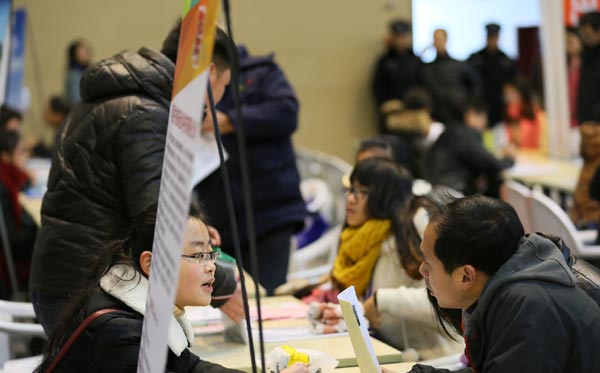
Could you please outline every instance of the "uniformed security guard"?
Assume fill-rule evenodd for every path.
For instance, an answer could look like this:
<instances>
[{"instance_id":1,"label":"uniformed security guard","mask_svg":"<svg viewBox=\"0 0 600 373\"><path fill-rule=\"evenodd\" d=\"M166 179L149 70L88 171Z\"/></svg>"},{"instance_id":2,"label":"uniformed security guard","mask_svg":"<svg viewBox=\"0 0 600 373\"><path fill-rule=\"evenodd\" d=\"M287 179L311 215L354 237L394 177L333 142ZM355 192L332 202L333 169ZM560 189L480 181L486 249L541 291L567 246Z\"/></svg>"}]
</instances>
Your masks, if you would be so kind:
<instances>
[{"instance_id":1,"label":"uniformed security guard","mask_svg":"<svg viewBox=\"0 0 600 373\"><path fill-rule=\"evenodd\" d=\"M515 62L499 49L498 43L501 26L495 23L490 23L485 26L487 33L487 39L486 46L481 50L473 54L469 57L468 62L479 72L483 86L483 97L488 107L489 126L493 126L497 123L502 120L504 104L503 105L502 90L503 84L516 78L516 66Z\"/></svg>"},{"instance_id":2,"label":"uniformed security guard","mask_svg":"<svg viewBox=\"0 0 600 373\"><path fill-rule=\"evenodd\" d=\"M412 37L411 24L403 20L395 20L390 23L388 39L388 50L378 59L372 84L372 87L381 121L381 132L387 132L384 124L386 115L394 111L401 110L403 98L407 91L420 83L420 72L422 65L421 60L413 53L412 46Z\"/></svg>"}]
</instances>

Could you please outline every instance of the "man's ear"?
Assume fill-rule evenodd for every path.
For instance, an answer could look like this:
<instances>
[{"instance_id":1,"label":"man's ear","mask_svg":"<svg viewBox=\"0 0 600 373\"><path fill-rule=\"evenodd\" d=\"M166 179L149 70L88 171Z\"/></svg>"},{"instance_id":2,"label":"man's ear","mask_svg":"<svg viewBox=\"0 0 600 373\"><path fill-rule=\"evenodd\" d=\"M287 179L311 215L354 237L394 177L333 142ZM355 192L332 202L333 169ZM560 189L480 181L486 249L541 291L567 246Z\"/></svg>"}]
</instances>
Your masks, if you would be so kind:
<instances>
[{"instance_id":1,"label":"man's ear","mask_svg":"<svg viewBox=\"0 0 600 373\"><path fill-rule=\"evenodd\" d=\"M152 253L149 251L146 251L142 252L139 258L139 261L140 267L143 273L147 276L149 276L150 272L151 261Z\"/></svg>"},{"instance_id":2,"label":"man's ear","mask_svg":"<svg viewBox=\"0 0 600 373\"><path fill-rule=\"evenodd\" d=\"M470 265L464 265L461 269L461 275L462 277L461 282L461 286L466 290L471 288L475 284L478 274L477 270L472 266Z\"/></svg>"},{"instance_id":3,"label":"man's ear","mask_svg":"<svg viewBox=\"0 0 600 373\"><path fill-rule=\"evenodd\" d=\"M209 78L211 82L215 82L218 77L218 70L216 64L213 62L212 61L209 65Z\"/></svg>"}]
</instances>

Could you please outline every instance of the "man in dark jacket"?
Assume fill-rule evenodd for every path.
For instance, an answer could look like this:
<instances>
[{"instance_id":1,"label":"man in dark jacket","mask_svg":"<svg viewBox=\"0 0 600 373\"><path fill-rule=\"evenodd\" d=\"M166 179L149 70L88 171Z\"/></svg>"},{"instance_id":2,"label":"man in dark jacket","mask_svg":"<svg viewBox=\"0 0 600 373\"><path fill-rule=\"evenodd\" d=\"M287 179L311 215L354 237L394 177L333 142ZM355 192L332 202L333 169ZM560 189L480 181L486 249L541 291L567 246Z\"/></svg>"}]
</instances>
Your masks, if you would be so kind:
<instances>
[{"instance_id":1,"label":"man in dark jacket","mask_svg":"<svg viewBox=\"0 0 600 373\"><path fill-rule=\"evenodd\" d=\"M463 330L469 367L460 372L494 373L499 372L560 372L579 373L600 371L600 360L597 355L600 344L600 306L577 285L577 281L561 252L553 242L537 234L524 237L524 230L513 207L501 201L478 195L456 200L431 211L421 248L424 259L420 268L428 288L442 308L462 309ZM449 372L416 364L411 372Z\"/></svg>"},{"instance_id":2,"label":"man in dark jacket","mask_svg":"<svg viewBox=\"0 0 600 373\"><path fill-rule=\"evenodd\" d=\"M239 46L240 61L239 68L240 95L251 185L253 210L259 260L259 281L265 288L268 294L272 294L275 288L286 282L291 236L301 228L307 213L299 188L300 179L296 164L291 138L298 125L298 102L292 88L283 72L275 62L273 55L263 56L250 56L245 47ZM244 264L248 269L250 263L241 177L239 150L234 132L237 125L231 89L227 89L217 114L224 145L229 155L227 162L242 250ZM231 228L225 204L221 175L218 170L199 184L195 191L211 219L211 223L221 232L224 251L230 254L234 253ZM212 127L209 123L203 130L212 131Z\"/></svg>"},{"instance_id":3,"label":"man in dark jacket","mask_svg":"<svg viewBox=\"0 0 600 373\"><path fill-rule=\"evenodd\" d=\"M500 50L498 45L500 28L498 24L492 23L486 25L487 39L486 46L481 50L471 55L467 62L478 72L482 82L483 94L483 98L488 106L488 113L489 123L492 127L502 119L503 109L503 84L512 80L516 77L516 66L514 61L507 56L504 52Z\"/></svg>"},{"instance_id":4,"label":"man in dark jacket","mask_svg":"<svg viewBox=\"0 0 600 373\"><path fill-rule=\"evenodd\" d=\"M580 126L581 139L580 154L584 161L573 197L573 209L570 217L580 226L592 225L597 226L600 219L600 205L597 201L590 199L590 182L594 173L600 166L600 30L600 12L591 12L583 15L579 21L579 34L584 47L582 55L581 72L577 97L577 113Z\"/></svg>"},{"instance_id":5,"label":"man in dark jacket","mask_svg":"<svg viewBox=\"0 0 600 373\"><path fill-rule=\"evenodd\" d=\"M481 193L494 197L498 197L498 190L500 183L500 172L514 164L514 155L508 150L504 158L499 159L485 149L482 139L482 134L487 124L487 114L484 104L474 101L467 105L463 117L464 124L449 125L433 145L427 154L426 167L427 179L434 185L443 185L454 189L466 195Z\"/></svg>"},{"instance_id":6,"label":"man in dark jacket","mask_svg":"<svg viewBox=\"0 0 600 373\"><path fill-rule=\"evenodd\" d=\"M422 63L420 59L413 53L412 46L412 39L411 24L403 20L396 20L391 23L389 32L388 41L389 47L385 54L379 58L376 66L372 84L373 93L380 116L381 128L381 132L389 132L385 125L385 119L388 113L402 109L402 102L407 92L412 88L420 84L420 78Z\"/></svg>"},{"instance_id":7,"label":"man in dark jacket","mask_svg":"<svg viewBox=\"0 0 600 373\"><path fill-rule=\"evenodd\" d=\"M81 101L72 111L59 130L54 150L47 191L42 204L42 225L36 238L30 282L34 307L40 322L49 334L65 301L77 290L84 286L92 263L110 243L126 236L131 218L157 202L161 175L179 34L179 25L170 32L160 53L143 47L137 52L126 51L102 61L86 70L81 81ZM229 49L233 48L231 40L219 29L216 34L213 62L210 66L210 81L218 101L229 79ZM231 293L235 287L235 281L226 281L227 271L217 271L222 293Z\"/></svg>"},{"instance_id":8,"label":"man in dark jacket","mask_svg":"<svg viewBox=\"0 0 600 373\"><path fill-rule=\"evenodd\" d=\"M481 94L481 84L478 76L471 66L464 62L456 60L449 56L446 47L448 35L444 29L439 29L434 32L433 39L433 43L437 53L436 59L432 62L425 65L423 69L423 80L425 85L432 95L434 103L432 116L443 123L449 123L459 119L462 108L468 100L479 98Z\"/></svg>"},{"instance_id":9,"label":"man in dark jacket","mask_svg":"<svg viewBox=\"0 0 600 373\"><path fill-rule=\"evenodd\" d=\"M579 34L584 45L582 57L581 73L577 100L578 119L581 124L588 122L600 122L600 12L592 12L583 15L580 19L579 24Z\"/></svg>"}]
</instances>

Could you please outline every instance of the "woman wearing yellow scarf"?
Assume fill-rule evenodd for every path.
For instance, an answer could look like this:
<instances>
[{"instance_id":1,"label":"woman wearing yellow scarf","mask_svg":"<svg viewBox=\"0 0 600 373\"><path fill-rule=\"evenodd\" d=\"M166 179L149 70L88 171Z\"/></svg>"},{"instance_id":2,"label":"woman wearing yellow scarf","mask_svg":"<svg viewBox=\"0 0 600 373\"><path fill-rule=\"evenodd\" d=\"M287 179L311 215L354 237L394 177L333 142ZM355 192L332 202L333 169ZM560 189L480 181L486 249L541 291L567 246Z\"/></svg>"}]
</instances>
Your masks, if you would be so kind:
<instances>
[{"instance_id":1,"label":"woman wearing yellow scarf","mask_svg":"<svg viewBox=\"0 0 600 373\"><path fill-rule=\"evenodd\" d=\"M377 336L389 344L404 351L410 360L428 359L462 351L462 344L448 340L439 334L432 313L423 281L418 269L422 260L419 247L421 240L420 233L426 224L426 208L434 203L430 198L412 196L412 180L405 170L392 161L380 158L369 158L358 163L350 176L350 186L347 190L346 224L341 234L338 252L331 274L331 280L312 293L312 299L304 299L337 303L336 294L350 285L354 285L359 298L365 299L364 310ZM338 323L341 315L336 306L329 304L319 304L315 311L313 328L319 332L333 332L344 329Z\"/></svg>"},{"instance_id":2,"label":"woman wearing yellow scarf","mask_svg":"<svg viewBox=\"0 0 600 373\"><path fill-rule=\"evenodd\" d=\"M399 263L397 250L398 246L394 231L401 235L400 219L407 200L411 197L412 179L406 170L389 160L374 158L359 162L350 176L350 184L346 196L346 225L341 234L338 252L331 275L333 281L340 291L353 284L359 297L368 295L375 268L379 266L381 261L393 262L395 268ZM415 252L400 256L408 272L418 279L419 253ZM387 276L396 277L394 273Z\"/></svg>"}]
</instances>

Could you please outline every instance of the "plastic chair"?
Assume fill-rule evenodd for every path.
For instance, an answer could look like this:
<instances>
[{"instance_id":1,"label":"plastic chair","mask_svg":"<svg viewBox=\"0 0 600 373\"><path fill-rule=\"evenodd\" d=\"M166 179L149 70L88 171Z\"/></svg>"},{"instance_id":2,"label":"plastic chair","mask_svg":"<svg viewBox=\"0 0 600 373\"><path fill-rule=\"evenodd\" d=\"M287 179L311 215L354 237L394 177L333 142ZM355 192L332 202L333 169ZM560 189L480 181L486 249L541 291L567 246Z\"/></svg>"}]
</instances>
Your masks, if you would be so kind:
<instances>
[{"instance_id":1,"label":"plastic chair","mask_svg":"<svg viewBox=\"0 0 600 373\"><path fill-rule=\"evenodd\" d=\"M561 237L576 257L587 258L600 258L600 246L596 245L586 245L567 214L559 205L550 198L538 191L534 190L531 194L531 213L534 231L545 232Z\"/></svg>"},{"instance_id":2,"label":"plastic chair","mask_svg":"<svg viewBox=\"0 0 600 373\"><path fill-rule=\"evenodd\" d=\"M331 271L337 253L337 249L342 228L341 224L328 231L316 241L300 250L294 252L290 264L290 269L287 276L288 282L296 280L307 280L309 285L317 283L320 278Z\"/></svg>"},{"instance_id":3,"label":"plastic chair","mask_svg":"<svg viewBox=\"0 0 600 373\"><path fill-rule=\"evenodd\" d=\"M38 355L19 359L10 360L5 363L3 370L0 371L0 373L14 373L31 372L40 364L42 359L42 355Z\"/></svg>"},{"instance_id":4,"label":"plastic chair","mask_svg":"<svg viewBox=\"0 0 600 373\"><path fill-rule=\"evenodd\" d=\"M510 204L515 210L520 219L526 233L529 233L533 231L533 225L531 213L531 190L524 185L512 180L506 180L504 184L506 191L504 198L506 202Z\"/></svg>"},{"instance_id":5,"label":"plastic chair","mask_svg":"<svg viewBox=\"0 0 600 373\"><path fill-rule=\"evenodd\" d=\"M343 192L342 178L351 174L352 168L350 164L339 158L322 152L309 150L301 148L296 148L296 161L298 169L302 179L317 178L323 180L327 185L333 196L334 202L329 216L326 216L333 225L342 224L345 217L345 196Z\"/></svg>"},{"instance_id":6,"label":"plastic chair","mask_svg":"<svg viewBox=\"0 0 600 373\"><path fill-rule=\"evenodd\" d=\"M15 318L35 318L35 315L32 303L5 301L0 301L0 365L10 359L10 351L9 349L11 336L45 336L45 332L40 324L22 321L15 321Z\"/></svg>"}]
</instances>

